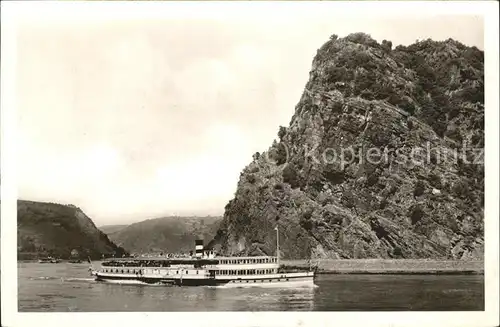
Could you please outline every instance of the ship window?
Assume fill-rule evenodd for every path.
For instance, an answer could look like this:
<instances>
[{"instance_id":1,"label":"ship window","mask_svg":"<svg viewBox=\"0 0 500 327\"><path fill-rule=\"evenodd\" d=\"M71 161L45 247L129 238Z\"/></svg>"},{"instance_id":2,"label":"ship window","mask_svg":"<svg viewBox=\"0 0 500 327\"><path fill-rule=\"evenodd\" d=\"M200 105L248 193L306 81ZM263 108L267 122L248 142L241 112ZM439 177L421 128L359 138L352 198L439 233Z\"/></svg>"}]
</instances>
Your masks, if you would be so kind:
<instances>
[{"instance_id":1,"label":"ship window","mask_svg":"<svg viewBox=\"0 0 500 327\"><path fill-rule=\"evenodd\" d=\"M256 280L254 280L254 283L256 283Z\"/></svg>"},{"instance_id":2,"label":"ship window","mask_svg":"<svg viewBox=\"0 0 500 327\"><path fill-rule=\"evenodd\" d=\"M286 277L286 281L289 281L288 277L287 279Z\"/></svg>"},{"instance_id":3,"label":"ship window","mask_svg":"<svg viewBox=\"0 0 500 327\"><path fill-rule=\"evenodd\" d=\"M186 274L190 273L188 272L190 271L186 271Z\"/></svg>"},{"instance_id":4,"label":"ship window","mask_svg":"<svg viewBox=\"0 0 500 327\"><path fill-rule=\"evenodd\" d=\"M180 271L176 271L176 274L180 273L178 272Z\"/></svg>"},{"instance_id":5,"label":"ship window","mask_svg":"<svg viewBox=\"0 0 500 327\"><path fill-rule=\"evenodd\" d=\"M199 271L197 269L196 274L199 274Z\"/></svg>"}]
</instances>

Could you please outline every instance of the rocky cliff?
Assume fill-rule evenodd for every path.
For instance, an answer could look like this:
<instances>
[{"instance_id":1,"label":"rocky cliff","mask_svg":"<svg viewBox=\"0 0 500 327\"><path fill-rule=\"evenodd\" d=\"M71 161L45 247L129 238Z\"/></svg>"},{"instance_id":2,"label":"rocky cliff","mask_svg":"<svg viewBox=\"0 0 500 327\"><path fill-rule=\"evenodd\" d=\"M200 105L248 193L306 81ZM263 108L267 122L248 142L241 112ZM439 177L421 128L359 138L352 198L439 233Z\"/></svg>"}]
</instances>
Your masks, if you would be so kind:
<instances>
[{"instance_id":1,"label":"rocky cliff","mask_svg":"<svg viewBox=\"0 0 500 327\"><path fill-rule=\"evenodd\" d=\"M273 254L275 250L275 226L279 227L281 255L287 258L436 258L458 259L483 258L484 165L482 159L482 149L484 145L484 87L483 52L450 39L442 42L427 40L393 49L390 41L377 42L364 33L355 33L341 39L334 35L318 51L313 61L309 79L288 127L280 127L278 138L266 152L255 154L253 160L241 173L234 199L227 204L222 224L210 245L228 254Z\"/></svg>"},{"instance_id":2,"label":"rocky cliff","mask_svg":"<svg viewBox=\"0 0 500 327\"><path fill-rule=\"evenodd\" d=\"M70 258L71 252L78 253L79 258L86 259L88 255L93 259L99 259L103 255L107 257L114 256L121 256L127 252L109 240L106 234L97 229L92 220L80 209L72 205L64 205L52 203L46 203L20 200L17 204L18 222L18 259L34 259L49 255L64 259Z\"/></svg>"},{"instance_id":3,"label":"rocky cliff","mask_svg":"<svg viewBox=\"0 0 500 327\"><path fill-rule=\"evenodd\" d=\"M108 234L109 238L117 244L123 247L132 253L140 254L141 253L189 253L189 251L194 251L195 240L199 238L208 241L216 232L220 224L222 217L165 217L161 218L151 219L135 223Z\"/></svg>"}]
</instances>

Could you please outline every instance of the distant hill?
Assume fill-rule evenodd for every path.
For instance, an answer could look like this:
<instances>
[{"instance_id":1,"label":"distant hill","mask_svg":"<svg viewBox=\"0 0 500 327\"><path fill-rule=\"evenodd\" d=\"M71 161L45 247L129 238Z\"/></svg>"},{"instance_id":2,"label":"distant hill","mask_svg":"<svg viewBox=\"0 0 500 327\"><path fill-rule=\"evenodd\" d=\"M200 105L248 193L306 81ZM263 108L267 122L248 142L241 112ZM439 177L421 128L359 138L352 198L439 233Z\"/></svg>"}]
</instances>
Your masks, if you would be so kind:
<instances>
[{"instance_id":1,"label":"distant hill","mask_svg":"<svg viewBox=\"0 0 500 327\"><path fill-rule=\"evenodd\" d=\"M132 224L122 229L108 234L109 238L118 245L126 249L132 253L150 253L155 252L176 253L181 252L186 253L194 249L194 241L198 238L206 240L205 244L214 237L222 217L165 217L163 218L151 219ZM109 227L104 226L103 230L110 230Z\"/></svg>"},{"instance_id":2,"label":"distant hill","mask_svg":"<svg viewBox=\"0 0 500 327\"><path fill-rule=\"evenodd\" d=\"M108 235L119 231L127 227L129 225L106 225L98 227L101 231Z\"/></svg>"},{"instance_id":3,"label":"distant hill","mask_svg":"<svg viewBox=\"0 0 500 327\"><path fill-rule=\"evenodd\" d=\"M125 253L124 249L119 247L108 239L107 235L97 229L93 222L82 210L76 206L18 200L18 259L33 259L49 255L65 259L70 257L72 251L76 250L81 258L89 256L93 259L98 259L103 255L107 257L114 255L121 256Z\"/></svg>"}]
</instances>

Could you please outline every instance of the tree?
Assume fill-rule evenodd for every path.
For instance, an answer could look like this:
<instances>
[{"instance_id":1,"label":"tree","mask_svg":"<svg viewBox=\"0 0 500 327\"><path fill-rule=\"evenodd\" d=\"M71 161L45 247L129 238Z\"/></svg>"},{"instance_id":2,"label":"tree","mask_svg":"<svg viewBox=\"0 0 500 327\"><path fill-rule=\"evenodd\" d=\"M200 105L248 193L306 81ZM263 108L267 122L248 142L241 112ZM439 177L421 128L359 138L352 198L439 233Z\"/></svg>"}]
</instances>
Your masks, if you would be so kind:
<instances>
[{"instance_id":1,"label":"tree","mask_svg":"<svg viewBox=\"0 0 500 327\"><path fill-rule=\"evenodd\" d=\"M286 127L282 126L280 126L279 129L278 136L281 141L282 141L284 136L286 135L287 129Z\"/></svg>"},{"instance_id":2,"label":"tree","mask_svg":"<svg viewBox=\"0 0 500 327\"><path fill-rule=\"evenodd\" d=\"M282 174L284 182L290 184L291 188L296 188L300 186L300 184L299 177L297 173L296 168L293 163L288 163L284 168Z\"/></svg>"},{"instance_id":3,"label":"tree","mask_svg":"<svg viewBox=\"0 0 500 327\"><path fill-rule=\"evenodd\" d=\"M415 205L410 208L410 218L413 225L420 221L424 216L425 213L419 205Z\"/></svg>"},{"instance_id":4,"label":"tree","mask_svg":"<svg viewBox=\"0 0 500 327\"><path fill-rule=\"evenodd\" d=\"M417 181L414 191L414 196L416 196L416 197L421 195L424 194L425 189L425 185L423 181L419 180L420 181Z\"/></svg>"}]
</instances>

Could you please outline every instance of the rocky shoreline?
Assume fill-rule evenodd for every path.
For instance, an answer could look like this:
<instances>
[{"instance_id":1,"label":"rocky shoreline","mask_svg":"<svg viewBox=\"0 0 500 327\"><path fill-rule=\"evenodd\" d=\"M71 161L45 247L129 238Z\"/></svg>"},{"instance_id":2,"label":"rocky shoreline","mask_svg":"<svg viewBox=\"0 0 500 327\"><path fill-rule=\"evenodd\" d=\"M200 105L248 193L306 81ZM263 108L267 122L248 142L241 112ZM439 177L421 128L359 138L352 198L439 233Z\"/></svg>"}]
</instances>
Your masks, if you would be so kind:
<instances>
[{"instance_id":1,"label":"rocky shoreline","mask_svg":"<svg viewBox=\"0 0 500 327\"><path fill-rule=\"evenodd\" d=\"M376 259L344 259L340 260L328 259L318 259L309 261L305 260L283 260L282 264L287 267L306 267L310 265L316 266L318 274L422 274L445 275L484 274L484 262L481 260L461 261L449 260L418 260L398 259L394 260Z\"/></svg>"}]
</instances>

